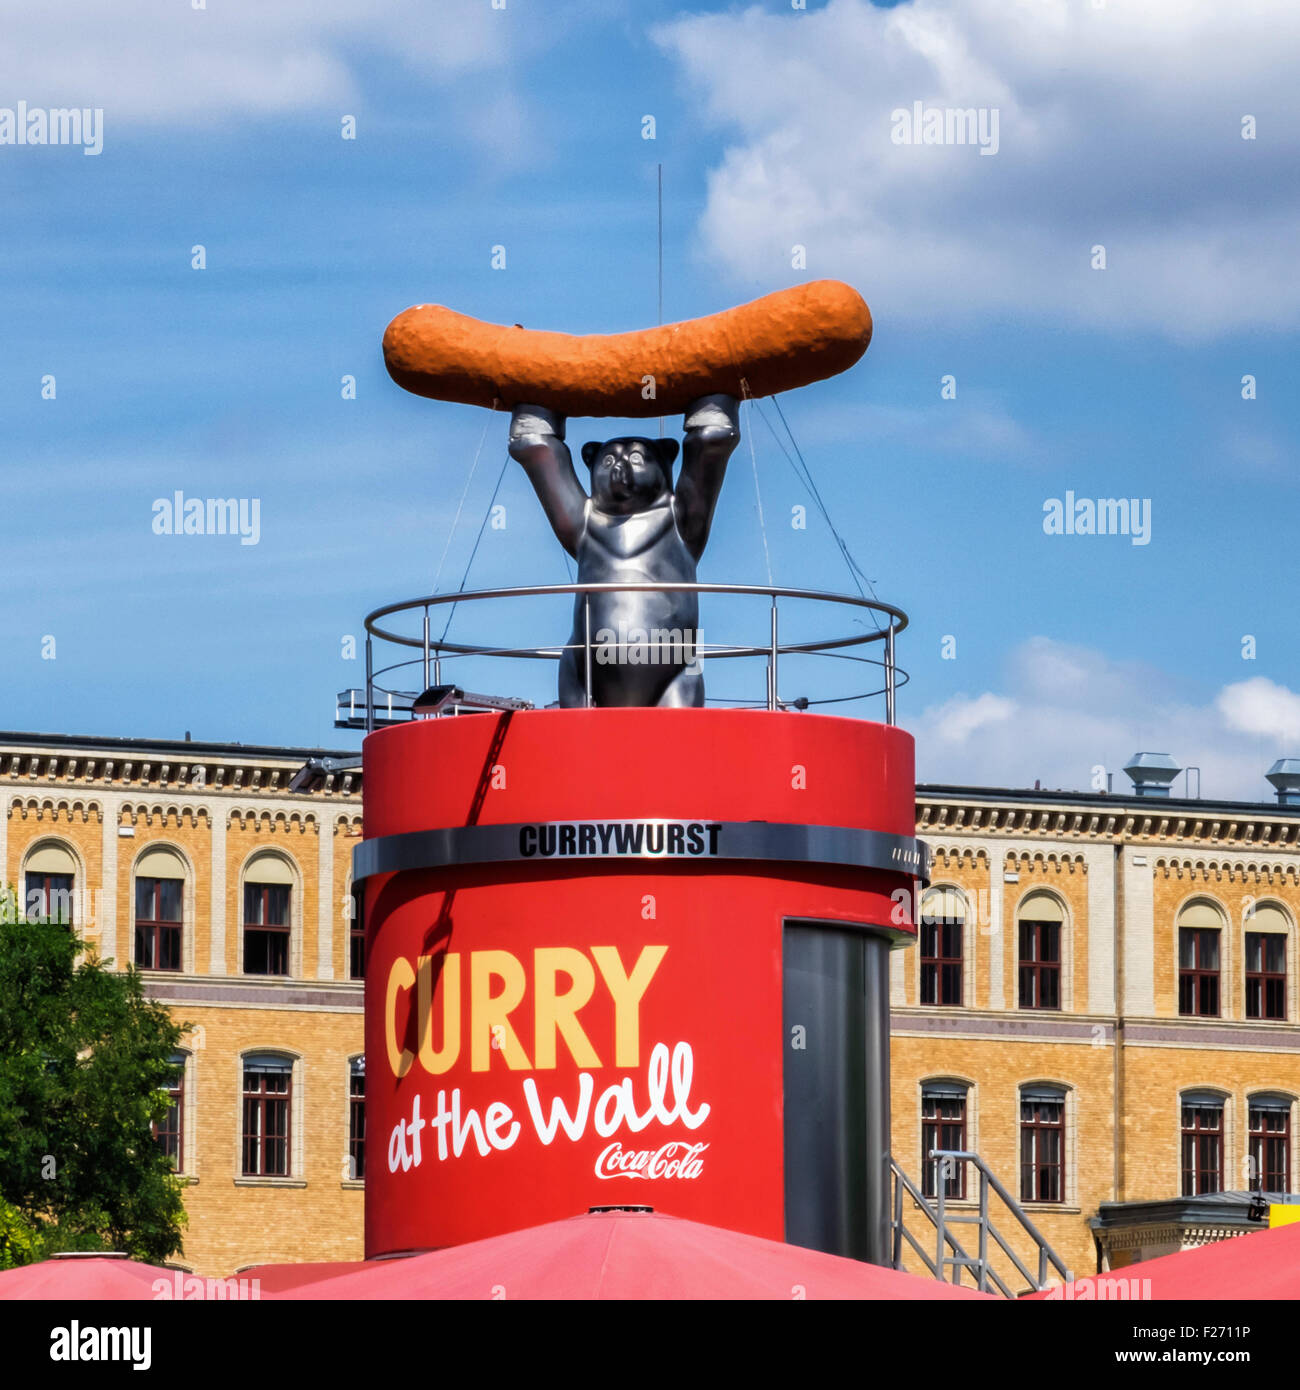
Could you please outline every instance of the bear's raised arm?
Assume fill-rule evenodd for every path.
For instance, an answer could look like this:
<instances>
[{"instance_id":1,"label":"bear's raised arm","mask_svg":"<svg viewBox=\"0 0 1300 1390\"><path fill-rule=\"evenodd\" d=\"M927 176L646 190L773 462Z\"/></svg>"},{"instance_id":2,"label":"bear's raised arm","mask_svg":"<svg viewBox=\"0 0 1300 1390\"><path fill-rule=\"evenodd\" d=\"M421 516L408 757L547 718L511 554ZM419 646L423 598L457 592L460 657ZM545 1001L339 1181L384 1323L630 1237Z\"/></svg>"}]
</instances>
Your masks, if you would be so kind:
<instances>
[{"instance_id":1,"label":"bear's raised arm","mask_svg":"<svg viewBox=\"0 0 1300 1390\"><path fill-rule=\"evenodd\" d=\"M728 460L740 439L737 400L729 395L713 394L693 401L686 411L683 461L674 496L678 529L689 551L696 560L700 558L707 543L716 502L722 486Z\"/></svg>"},{"instance_id":2,"label":"bear's raised arm","mask_svg":"<svg viewBox=\"0 0 1300 1390\"><path fill-rule=\"evenodd\" d=\"M587 496L575 474L570 451L564 441L564 418L544 407L517 405L512 412L509 439L509 453L524 469L560 542L571 556L575 556L581 532Z\"/></svg>"}]
</instances>

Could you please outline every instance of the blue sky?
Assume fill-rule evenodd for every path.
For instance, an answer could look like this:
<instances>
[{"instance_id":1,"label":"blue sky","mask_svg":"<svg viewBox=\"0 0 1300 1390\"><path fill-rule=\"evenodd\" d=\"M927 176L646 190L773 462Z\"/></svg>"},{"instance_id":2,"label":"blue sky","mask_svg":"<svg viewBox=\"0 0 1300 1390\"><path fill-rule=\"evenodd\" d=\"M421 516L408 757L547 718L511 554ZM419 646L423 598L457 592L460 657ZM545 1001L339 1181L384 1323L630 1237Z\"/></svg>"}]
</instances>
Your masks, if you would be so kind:
<instances>
[{"instance_id":1,"label":"blue sky","mask_svg":"<svg viewBox=\"0 0 1300 1390\"><path fill-rule=\"evenodd\" d=\"M333 692L362 678L340 652L372 606L429 591L476 448L483 452L440 582L456 588L504 458L506 417L409 397L387 379L378 348L386 322L410 303L439 302L482 318L578 332L636 329L655 322L655 168L665 169L664 317L693 317L823 274L850 280L872 304L877 332L865 360L848 375L786 396L781 404L843 535L880 594L913 616L899 652L913 679L899 702L925 780L1086 787L1096 765L1116 770L1140 746L1202 766L1205 795L1264 797L1267 763L1300 752L1300 627L1295 586L1296 392L1297 17L1278 3L1042 6L921 0L884 10L859 0L722 6L567 0L215 3L209 9L72 0L14 16L0 65L0 105L103 107L104 152L1 145L0 398L5 463L4 728L351 747L356 738L331 729ZM808 500L759 420L752 433L776 580L809 587L852 588L824 528L791 529L791 506ZM566 566L514 464L502 482L506 529L485 531L469 585L563 581ZM734 458L702 578L761 582L764 568L747 443ZM261 540L154 535L152 502L175 493L260 499ZM1043 505L1065 495L1151 499L1151 539L1044 535ZM913 104L998 110L998 151L893 143L890 113ZM564 637L564 606L539 610L537 638ZM617 424L574 420L570 440L607 437ZM728 671L710 678L719 694L743 684ZM799 692L832 686L809 667Z\"/></svg>"}]
</instances>

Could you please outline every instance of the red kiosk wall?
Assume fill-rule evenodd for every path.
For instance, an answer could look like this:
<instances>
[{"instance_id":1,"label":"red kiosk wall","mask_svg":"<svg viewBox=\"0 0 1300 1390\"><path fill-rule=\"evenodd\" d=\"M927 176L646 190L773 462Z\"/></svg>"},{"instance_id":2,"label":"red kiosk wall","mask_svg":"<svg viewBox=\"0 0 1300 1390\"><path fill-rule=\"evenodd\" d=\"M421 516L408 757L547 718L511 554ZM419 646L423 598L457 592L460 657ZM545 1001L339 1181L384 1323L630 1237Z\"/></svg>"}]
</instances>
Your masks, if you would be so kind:
<instances>
[{"instance_id":1,"label":"red kiosk wall","mask_svg":"<svg viewBox=\"0 0 1300 1390\"><path fill-rule=\"evenodd\" d=\"M367 1255L459 1243L583 1212L591 1205L635 1204L771 1238L784 1234L782 947L783 923L792 918L879 927L905 940L911 931L911 873L811 863L702 858L536 858L379 873L366 880ZM465 716L422 721L371 734L364 743L366 840L446 827L547 825L578 821L661 820L847 827L911 837L914 825L913 740L901 730L858 720L752 711L610 709Z\"/></svg>"}]
</instances>

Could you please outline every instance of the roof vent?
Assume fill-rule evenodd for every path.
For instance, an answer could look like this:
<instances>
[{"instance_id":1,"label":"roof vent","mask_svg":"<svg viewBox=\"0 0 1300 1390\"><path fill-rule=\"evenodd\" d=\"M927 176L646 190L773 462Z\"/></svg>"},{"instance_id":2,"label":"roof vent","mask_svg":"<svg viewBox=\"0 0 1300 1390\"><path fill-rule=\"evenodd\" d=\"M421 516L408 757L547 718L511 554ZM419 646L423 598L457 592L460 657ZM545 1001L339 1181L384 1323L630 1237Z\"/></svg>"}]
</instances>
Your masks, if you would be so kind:
<instances>
[{"instance_id":1,"label":"roof vent","mask_svg":"<svg viewBox=\"0 0 1300 1390\"><path fill-rule=\"evenodd\" d=\"M1265 775L1276 790L1278 804L1286 806L1300 806L1300 759L1290 758L1280 758L1273 764Z\"/></svg>"},{"instance_id":2,"label":"roof vent","mask_svg":"<svg viewBox=\"0 0 1300 1390\"><path fill-rule=\"evenodd\" d=\"M1182 769L1166 753L1138 752L1123 769L1133 781L1135 794L1142 797L1159 798L1168 798L1171 785Z\"/></svg>"}]
</instances>

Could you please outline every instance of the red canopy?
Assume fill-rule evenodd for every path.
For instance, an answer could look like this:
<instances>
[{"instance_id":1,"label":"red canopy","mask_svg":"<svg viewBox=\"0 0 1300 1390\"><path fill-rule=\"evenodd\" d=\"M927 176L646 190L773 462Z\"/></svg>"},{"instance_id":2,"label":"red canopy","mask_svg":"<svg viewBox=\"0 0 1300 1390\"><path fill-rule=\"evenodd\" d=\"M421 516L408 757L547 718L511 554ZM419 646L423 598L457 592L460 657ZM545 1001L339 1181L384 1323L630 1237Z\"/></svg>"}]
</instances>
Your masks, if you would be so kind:
<instances>
[{"instance_id":1,"label":"red canopy","mask_svg":"<svg viewBox=\"0 0 1300 1390\"><path fill-rule=\"evenodd\" d=\"M260 1294L280 1293L298 1286L370 1268L364 1261L291 1264L268 1263L241 1269L231 1278L241 1281L258 1280Z\"/></svg>"},{"instance_id":2,"label":"red canopy","mask_svg":"<svg viewBox=\"0 0 1300 1390\"><path fill-rule=\"evenodd\" d=\"M1028 1297L1039 1300L1189 1300L1300 1300L1300 1222L1269 1230L1249 1233L1127 1266L1101 1275L1076 1280L1063 1288L1036 1293Z\"/></svg>"},{"instance_id":3,"label":"red canopy","mask_svg":"<svg viewBox=\"0 0 1300 1390\"><path fill-rule=\"evenodd\" d=\"M155 1296L154 1281L163 1279L170 1285L174 1273L167 1269L118 1256L88 1256L71 1258L55 1258L0 1273L0 1300L150 1300Z\"/></svg>"},{"instance_id":4,"label":"red canopy","mask_svg":"<svg viewBox=\"0 0 1300 1390\"><path fill-rule=\"evenodd\" d=\"M861 1262L651 1212L612 1211L588 1214L422 1255L371 1262L357 1272L303 1286L278 1296L290 1299L755 1299L925 1300L991 1297L976 1291Z\"/></svg>"}]
</instances>

